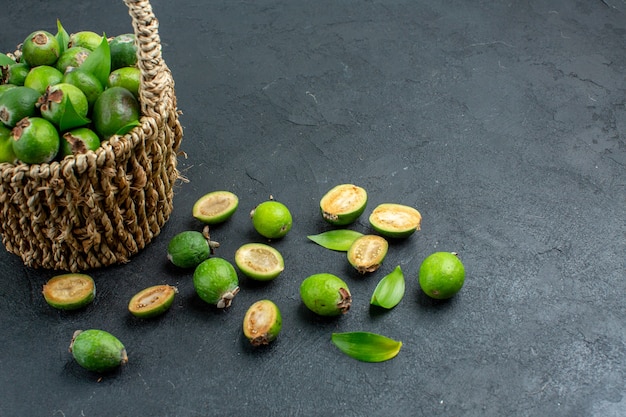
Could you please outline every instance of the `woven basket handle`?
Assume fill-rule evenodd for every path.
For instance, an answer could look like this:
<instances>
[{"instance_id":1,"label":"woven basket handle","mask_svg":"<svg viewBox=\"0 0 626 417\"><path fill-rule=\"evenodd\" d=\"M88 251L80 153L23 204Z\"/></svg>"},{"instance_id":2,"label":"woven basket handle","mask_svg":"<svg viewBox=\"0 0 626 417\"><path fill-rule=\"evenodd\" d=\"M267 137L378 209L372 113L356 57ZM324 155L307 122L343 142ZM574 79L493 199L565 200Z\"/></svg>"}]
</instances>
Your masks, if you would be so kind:
<instances>
[{"instance_id":1,"label":"woven basket handle","mask_svg":"<svg viewBox=\"0 0 626 417\"><path fill-rule=\"evenodd\" d=\"M171 74L163 59L161 49L161 44L158 29L159 24L157 19L153 12L149 0L123 0L128 8L131 17L138 48L138 61L137 63L142 75L141 101L144 109L151 104L159 107L163 105L162 100L163 94L168 94L171 81Z\"/></svg>"}]
</instances>

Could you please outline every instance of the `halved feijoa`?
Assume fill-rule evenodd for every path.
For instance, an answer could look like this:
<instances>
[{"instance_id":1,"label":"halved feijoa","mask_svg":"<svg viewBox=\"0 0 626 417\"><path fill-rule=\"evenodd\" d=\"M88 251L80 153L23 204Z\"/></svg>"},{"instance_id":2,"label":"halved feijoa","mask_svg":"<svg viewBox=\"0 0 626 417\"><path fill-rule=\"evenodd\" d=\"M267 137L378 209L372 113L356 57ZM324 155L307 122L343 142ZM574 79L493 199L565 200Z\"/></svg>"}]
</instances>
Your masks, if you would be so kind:
<instances>
[{"instance_id":1,"label":"halved feijoa","mask_svg":"<svg viewBox=\"0 0 626 417\"><path fill-rule=\"evenodd\" d=\"M318 315L325 316L335 316L346 313L351 306L352 298L347 284L337 276L329 273L318 273L308 277L300 284L300 293L301 299L307 308Z\"/></svg>"},{"instance_id":2,"label":"halved feijoa","mask_svg":"<svg viewBox=\"0 0 626 417\"><path fill-rule=\"evenodd\" d=\"M276 339L282 328L282 319L280 311L277 305L273 302L269 300L260 300L251 305L244 316L243 325L243 331L246 338L250 341L253 346L257 346L266 345Z\"/></svg>"},{"instance_id":3,"label":"halved feijoa","mask_svg":"<svg viewBox=\"0 0 626 417\"><path fill-rule=\"evenodd\" d=\"M42 293L47 303L54 308L65 310L73 310L83 307L92 302L95 296L96 289L94 281L89 275L77 273L56 275L44 284Z\"/></svg>"},{"instance_id":4,"label":"halved feijoa","mask_svg":"<svg viewBox=\"0 0 626 417\"><path fill-rule=\"evenodd\" d=\"M182 268L190 268L198 266L201 262L205 260L210 256L211 252L210 242L206 235L197 231L183 231L173 237L168 244L167 258L175 265Z\"/></svg>"},{"instance_id":5,"label":"halved feijoa","mask_svg":"<svg viewBox=\"0 0 626 417\"><path fill-rule=\"evenodd\" d=\"M268 245L260 243L249 243L241 246L235 253L235 262L238 268L247 276L253 279L261 281L267 281L276 278L284 269L284 259L278 250Z\"/></svg>"},{"instance_id":6,"label":"halved feijoa","mask_svg":"<svg viewBox=\"0 0 626 417\"><path fill-rule=\"evenodd\" d=\"M110 333L103 330L95 329L91 329L83 331L79 330L74 332L69 349L77 363L85 369L96 372L102 372L109 371L128 362L128 358L126 350L120 340Z\"/></svg>"},{"instance_id":7,"label":"halved feijoa","mask_svg":"<svg viewBox=\"0 0 626 417\"><path fill-rule=\"evenodd\" d=\"M347 257L349 262L359 273L363 274L376 271L380 266L388 251L388 243L386 239L377 235L364 235L353 242L347 253Z\"/></svg>"},{"instance_id":8,"label":"halved feijoa","mask_svg":"<svg viewBox=\"0 0 626 417\"><path fill-rule=\"evenodd\" d=\"M234 193L227 191L213 191L203 196L196 201L192 209L192 213L195 218L206 224L215 224L223 222L232 216L237 209L238 205L238 198Z\"/></svg>"},{"instance_id":9,"label":"halved feijoa","mask_svg":"<svg viewBox=\"0 0 626 417\"><path fill-rule=\"evenodd\" d=\"M146 288L134 295L131 299L128 306L130 313L137 317L144 318L154 317L162 314L168 310L172 304L175 296L178 291L176 287L164 284L165 285L157 285Z\"/></svg>"},{"instance_id":10,"label":"halved feijoa","mask_svg":"<svg viewBox=\"0 0 626 417\"><path fill-rule=\"evenodd\" d=\"M334 225L346 225L354 222L364 212L367 202L367 192L361 187L351 184L341 184L334 187L325 194L320 201L320 208L322 216L326 221Z\"/></svg>"},{"instance_id":11,"label":"halved feijoa","mask_svg":"<svg viewBox=\"0 0 626 417\"><path fill-rule=\"evenodd\" d=\"M409 206L398 204L384 203L377 206L370 215L369 220L371 227L382 235L393 238L401 238L408 237L416 231L420 229L422 217L419 211Z\"/></svg>"}]
</instances>

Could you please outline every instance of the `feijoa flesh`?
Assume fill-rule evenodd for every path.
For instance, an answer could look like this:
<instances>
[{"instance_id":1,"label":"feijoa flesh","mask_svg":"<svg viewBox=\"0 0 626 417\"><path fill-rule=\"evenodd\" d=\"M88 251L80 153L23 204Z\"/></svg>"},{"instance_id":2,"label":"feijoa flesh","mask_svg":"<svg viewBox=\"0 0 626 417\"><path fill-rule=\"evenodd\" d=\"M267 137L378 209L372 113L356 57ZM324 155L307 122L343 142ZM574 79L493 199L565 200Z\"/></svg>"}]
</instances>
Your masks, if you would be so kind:
<instances>
[{"instance_id":1,"label":"feijoa flesh","mask_svg":"<svg viewBox=\"0 0 626 417\"><path fill-rule=\"evenodd\" d=\"M420 229L422 217L419 211L412 207L399 204L385 203L377 206L370 215L369 220L371 227L382 235L391 238L405 238L413 234L415 231Z\"/></svg>"},{"instance_id":2,"label":"feijoa flesh","mask_svg":"<svg viewBox=\"0 0 626 417\"><path fill-rule=\"evenodd\" d=\"M74 333L70 344L69 349L77 363L85 369L96 372L104 372L112 370L128 362L128 357L125 347L118 338L106 331L97 329L83 330L85 331L78 330Z\"/></svg>"},{"instance_id":3,"label":"feijoa flesh","mask_svg":"<svg viewBox=\"0 0 626 417\"><path fill-rule=\"evenodd\" d=\"M73 129L63 134L61 141L60 153L62 157L70 155L75 155L84 154L91 150L94 151L100 147L100 139L97 134L87 127L78 127L80 128Z\"/></svg>"},{"instance_id":4,"label":"feijoa flesh","mask_svg":"<svg viewBox=\"0 0 626 417\"><path fill-rule=\"evenodd\" d=\"M386 239L377 235L363 235L355 240L346 253L349 262L359 273L363 274L376 271L380 266L388 251L388 243Z\"/></svg>"},{"instance_id":5,"label":"feijoa flesh","mask_svg":"<svg viewBox=\"0 0 626 417\"><path fill-rule=\"evenodd\" d=\"M195 203L192 209L192 214L194 218L206 224L216 224L224 222L234 214L238 207L238 198L234 193L227 191L213 191L199 198Z\"/></svg>"},{"instance_id":6,"label":"feijoa flesh","mask_svg":"<svg viewBox=\"0 0 626 417\"><path fill-rule=\"evenodd\" d=\"M199 264L194 271L193 278L194 287L199 297L208 304L214 305L218 308L225 308L230 306L233 299L239 291L238 277L235 269L233 265L225 259L217 257L212 257Z\"/></svg>"},{"instance_id":7,"label":"feijoa flesh","mask_svg":"<svg viewBox=\"0 0 626 417\"><path fill-rule=\"evenodd\" d=\"M273 302L269 300L260 300L251 305L244 316L243 325L243 332L246 338L250 341L253 346L267 345L276 339L282 328L282 320L281 313L277 305Z\"/></svg>"},{"instance_id":8,"label":"feijoa flesh","mask_svg":"<svg viewBox=\"0 0 626 417\"><path fill-rule=\"evenodd\" d=\"M274 280L284 269L284 259L278 250L268 245L260 243L249 243L241 246L235 253L235 263L240 270L247 276L255 280L264 281Z\"/></svg>"},{"instance_id":9,"label":"feijoa flesh","mask_svg":"<svg viewBox=\"0 0 626 417\"><path fill-rule=\"evenodd\" d=\"M361 187L351 184L341 184L334 187L325 194L320 201L320 208L322 216L325 220L331 224L340 226L352 223L362 214L365 209L367 202L367 192Z\"/></svg>"},{"instance_id":10,"label":"feijoa flesh","mask_svg":"<svg viewBox=\"0 0 626 417\"><path fill-rule=\"evenodd\" d=\"M77 273L71 273L69 274L63 274L55 276L49 280L44 284L42 292L47 303L52 307L63 310L73 310L81 308L92 302L95 298L96 288L94 281L89 275Z\"/></svg>"},{"instance_id":11,"label":"feijoa flesh","mask_svg":"<svg viewBox=\"0 0 626 417\"><path fill-rule=\"evenodd\" d=\"M137 317L144 318L151 318L165 313L171 306L175 297L178 292L177 288L169 285L164 284L162 285L156 285L143 289L132 297L129 303L128 308L131 314Z\"/></svg>"},{"instance_id":12,"label":"feijoa flesh","mask_svg":"<svg viewBox=\"0 0 626 417\"><path fill-rule=\"evenodd\" d=\"M197 231L183 231L174 236L170 241L168 245L168 251L167 258L175 265L182 268L194 268L209 257L211 253L210 241L205 234Z\"/></svg>"},{"instance_id":13,"label":"feijoa flesh","mask_svg":"<svg viewBox=\"0 0 626 417\"><path fill-rule=\"evenodd\" d=\"M349 310L352 300L351 294L347 284L341 279L333 274L325 273L318 273L308 277L300 284L300 293L301 299L307 308L318 315L325 316L335 316L344 314Z\"/></svg>"}]
</instances>

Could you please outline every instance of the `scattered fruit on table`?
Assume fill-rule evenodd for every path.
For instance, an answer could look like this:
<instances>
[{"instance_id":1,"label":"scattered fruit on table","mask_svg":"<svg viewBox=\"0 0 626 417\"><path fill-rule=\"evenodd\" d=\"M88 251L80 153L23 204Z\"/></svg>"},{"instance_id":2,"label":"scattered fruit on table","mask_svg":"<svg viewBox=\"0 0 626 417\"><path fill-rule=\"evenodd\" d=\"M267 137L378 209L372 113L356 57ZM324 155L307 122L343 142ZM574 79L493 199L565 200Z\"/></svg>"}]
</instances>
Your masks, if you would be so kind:
<instances>
[{"instance_id":1,"label":"scattered fruit on table","mask_svg":"<svg viewBox=\"0 0 626 417\"><path fill-rule=\"evenodd\" d=\"M335 316L345 314L351 306L352 298L348 285L338 277L329 273L318 273L308 277L300 284L300 293L301 299L307 308L318 315L325 316Z\"/></svg>"},{"instance_id":2,"label":"scattered fruit on table","mask_svg":"<svg viewBox=\"0 0 626 417\"><path fill-rule=\"evenodd\" d=\"M230 306L232 301L239 291L239 286L238 277L235 269L231 263L222 258L217 257L213 257L204 261L197 266L193 275L193 282L196 292L201 299L209 304L214 305L218 308L225 308Z\"/></svg>"},{"instance_id":3,"label":"scattered fruit on table","mask_svg":"<svg viewBox=\"0 0 626 417\"><path fill-rule=\"evenodd\" d=\"M216 224L224 222L232 216L237 209L239 201L237 196L231 192L227 191L213 191L199 198L195 203L192 209L192 214L194 218L206 224Z\"/></svg>"},{"instance_id":4,"label":"scattered fruit on table","mask_svg":"<svg viewBox=\"0 0 626 417\"><path fill-rule=\"evenodd\" d=\"M83 330L85 331L78 330L74 333L69 349L77 363L85 369L96 372L104 372L112 370L128 362L128 358L126 350L123 344L112 334L103 330L95 329Z\"/></svg>"},{"instance_id":5,"label":"scattered fruit on table","mask_svg":"<svg viewBox=\"0 0 626 417\"><path fill-rule=\"evenodd\" d=\"M269 239L278 239L283 237L291 230L292 224L292 216L289 210L283 203L271 199L261 203L251 212L251 218L256 231L263 236Z\"/></svg>"},{"instance_id":6,"label":"scattered fruit on table","mask_svg":"<svg viewBox=\"0 0 626 417\"><path fill-rule=\"evenodd\" d=\"M320 208L323 219L332 224L338 226L347 225L356 221L366 208L368 198L367 193L364 188L351 184L341 184L334 187L323 196L320 201Z\"/></svg>"},{"instance_id":7,"label":"scattered fruit on table","mask_svg":"<svg viewBox=\"0 0 626 417\"><path fill-rule=\"evenodd\" d=\"M421 289L429 296L436 299L446 299L450 298L459 292L464 283L465 277L465 271L464 266L456 253L450 252L435 252L427 257L420 266L418 278Z\"/></svg>"},{"instance_id":8,"label":"scattered fruit on table","mask_svg":"<svg viewBox=\"0 0 626 417\"><path fill-rule=\"evenodd\" d=\"M181 232L171 238L168 245L167 254L168 259L175 265L182 268L195 268L202 262L211 256L211 245L208 236L204 233L190 230Z\"/></svg>"}]
</instances>

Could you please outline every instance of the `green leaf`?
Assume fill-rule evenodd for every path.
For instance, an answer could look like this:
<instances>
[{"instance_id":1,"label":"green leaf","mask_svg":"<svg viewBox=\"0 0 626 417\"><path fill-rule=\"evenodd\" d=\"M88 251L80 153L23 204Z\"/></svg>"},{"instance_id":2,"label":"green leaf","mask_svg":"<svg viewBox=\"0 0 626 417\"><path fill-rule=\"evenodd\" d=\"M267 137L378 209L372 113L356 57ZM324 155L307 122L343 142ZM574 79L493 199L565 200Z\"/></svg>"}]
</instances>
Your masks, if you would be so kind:
<instances>
[{"instance_id":1,"label":"green leaf","mask_svg":"<svg viewBox=\"0 0 626 417\"><path fill-rule=\"evenodd\" d=\"M119 130L114 134L122 136L128 133L134 128L141 125L142 124L138 121L133 121L119 129Z\"/></svg>"},{"instance_id":2,"label":"green leaf","mask_svg":"<svg viewBox=\"0 0 626 417\"><path fill-rule=\"evenodd\" d=\"M63 27L59 19L57 19L57 26L58 30L57 31L56 38L60 46L60 51L61 55L67 48L69 43L69 36L65 29Z\"/></svg>"},{"instance_id":3,"label":"green leaf","mask_svg":"<svg viewBox=\"0 0 626 417\"><path fill-rule=\"evenodd\" d=\"M331 337L332 342L345 354L355 359L365 362L382 362L394 358L399 352L403 343L378 334L360 331L358 332L333 333Z\"/></svg>"},{"instance_id":4,"label":"green leaf","mask_svg":"<svg viewBox=\"0 0 626 417\"><path fill-rule=\"evenodd\" d=\"M8 56L2 53L0 53L0 66L7 66L15 64L15 61Z\"/></svg>"},{"instance_id":5,"label":"green leaf","mask_svg":"<svg viewBox=\"0 0 626 417\"><path fill-rule=\"evenodd\" d=\"M388 309L395 307L400 302L404 295L405 291L405 281L403 273L400 266L397 266L391 273L381 279L374 291L370 302L371 304Z\"/></svg>"},{"instance_id":6,"label":"green leaf","mask_svg":"<svg viewBox=\"0 0 626 417\"><path fill-rule=\"evenodd\" d=\"M70 129L88 124L90 120L78 114L74 108L72 103L68 96L64 94L63 103L64 110L59 121L59 130L63 132Z\"/></svg>"},{"instance_id":7,"label":"green leaf","mask_svg":"<svg viewBox=\"0 0 626 417\"><path fill-rule=\"evenodd\" d=\"M106 86L110 72L111 66L111 60L110 49L106 34L103 35L102 41L98 47L90 53L81 66L81 70L92 73L96 76L103 86Z\"/></svg>"},{"instance_id":8,"label":"green leaf","mask_svg":"<svg viewBox=\"0 0 626 417\"><path fill-rule=\"evenodd\" d=\"M332 230L315 235L310 235L306 237L321 246L327 249L338 251L347 251L355 240L364 235L356 231L345 229L338 229L336 230Z\"/></svg>"}]
</instances>

